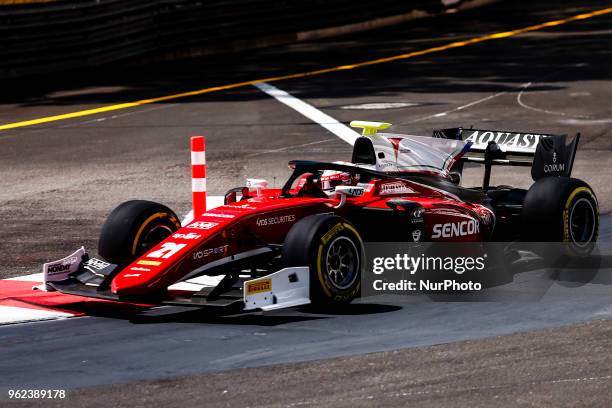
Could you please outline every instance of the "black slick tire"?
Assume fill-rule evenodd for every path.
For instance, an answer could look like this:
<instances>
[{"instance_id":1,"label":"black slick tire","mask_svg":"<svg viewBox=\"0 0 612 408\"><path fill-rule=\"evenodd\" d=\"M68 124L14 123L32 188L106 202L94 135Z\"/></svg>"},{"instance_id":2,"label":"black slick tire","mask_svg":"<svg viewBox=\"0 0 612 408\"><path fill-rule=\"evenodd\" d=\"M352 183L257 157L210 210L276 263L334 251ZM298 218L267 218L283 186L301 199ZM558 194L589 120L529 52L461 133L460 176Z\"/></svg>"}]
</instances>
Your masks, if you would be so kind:
<instances>
[{"instance_id":1,"label":"black slick tire","mask_svg":"<svg viewBox=\"0 0 612 408\"><path fill-rule=\"evenodd\" d=\"M564 177L548 177L539 180L531 186L525 197L522 213L522 233L521 240L529 242L561 242L569 244L567 249L576 255L585 255L591 252L597 239L599 226L599 214L597 200L595 194L589 185L582 180Z\"/></svg>"},{"instance_id":2,"label":"black slick tire","mask_svg":"<svg viewBox=\"0 0 612 408\"><path fill-rule=\"evenodd\" d=\"M359 234L353 225L343 218L330 214L318 214L303 218L292 227L287 236L282 251L282 258L284 266L308 266L310 270L310 295L312 304L316 306L329 305L342 305L350 303L354 298L359 297L361 288L361 275L363 266L364 254L363 243Z\"/></svg>"},{"instance_id":3,"label":"black slick tire","mask_svg":"<svg viewBox=\"0 0 612 408\"><path fill-rule=\"evenodd\" d=\"M174 212L164 205L149 201L139 200L131 200L121 204L112 211L107 218L102 228L98 244L98 254L108 262L116 264L125 264L134 260L180 228L180 221Z\"/></svg>"}]
</instances>

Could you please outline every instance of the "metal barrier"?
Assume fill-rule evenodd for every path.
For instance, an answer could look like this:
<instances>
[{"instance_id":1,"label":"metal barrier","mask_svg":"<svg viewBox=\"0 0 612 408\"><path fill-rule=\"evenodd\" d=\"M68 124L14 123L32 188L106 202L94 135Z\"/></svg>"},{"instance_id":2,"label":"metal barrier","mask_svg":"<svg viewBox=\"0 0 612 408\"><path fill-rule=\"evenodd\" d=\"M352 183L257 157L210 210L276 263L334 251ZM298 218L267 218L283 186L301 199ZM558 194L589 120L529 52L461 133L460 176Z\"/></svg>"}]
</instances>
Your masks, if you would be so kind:
<instances>
[{"instance_id":1,"label":"metal barrier","mask_svg":"<svg viewBox=\"0 0 612 408\"><path fill-rule=\"evenodd\" d=\"M440 0L376 0L375 5L365 0L122 0L58 0L44 3L0 5L0 78L7 78L97 66L116 61L131 59L169 59L264 46L299 40L298 33L341 26L392 16L404 15L415 10L440 11L445 7Z\"/></svg>"}]
</instances>

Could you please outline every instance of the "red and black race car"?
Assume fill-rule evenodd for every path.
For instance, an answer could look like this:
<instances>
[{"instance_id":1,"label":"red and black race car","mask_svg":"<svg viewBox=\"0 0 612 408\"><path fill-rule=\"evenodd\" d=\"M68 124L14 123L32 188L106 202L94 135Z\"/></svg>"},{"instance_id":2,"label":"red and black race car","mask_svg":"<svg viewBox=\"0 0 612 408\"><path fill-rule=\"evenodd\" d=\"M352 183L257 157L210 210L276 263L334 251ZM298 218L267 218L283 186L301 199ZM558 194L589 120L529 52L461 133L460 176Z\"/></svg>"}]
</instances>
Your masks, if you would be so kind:
<instances>
[{"instance_id":1,"label":"red and black race car","mask_svg":"<svg viewBox=\"0 0 612 408\"><path fill-rule=\"evenodd\" d=\"M556 135L454 128L434 131L433 137L377 133L390 125L385 123L357 121L352 126L363 128L363 135L355 143L351 162L326 163L307 161L290 161L293 172L281 189L268 188L265 180L251 180L248 186L229 190L222 205L196 215L182 226L176 213L163 205L147 201L127 201L112 211L102 229L98 251L103 260L89 257L83 248L64 259L44 264L45 289L84 296L142 303L225 307L234 310L269 310L307 304L346 304L360 294L361 274L364 267L364 242L407 242L438 241L458 242L513 241L568 242L576 253L588 254L597 238L599 217L596 195L585 182L570 177L579 135L566 145L566 136ZM527 190L489 184L491 169L495 165L530 166L534 184ZM484 164L484 178L481 186L470 188L460 186L463 165L466 161Z\"/></svg>"}]
</instances>

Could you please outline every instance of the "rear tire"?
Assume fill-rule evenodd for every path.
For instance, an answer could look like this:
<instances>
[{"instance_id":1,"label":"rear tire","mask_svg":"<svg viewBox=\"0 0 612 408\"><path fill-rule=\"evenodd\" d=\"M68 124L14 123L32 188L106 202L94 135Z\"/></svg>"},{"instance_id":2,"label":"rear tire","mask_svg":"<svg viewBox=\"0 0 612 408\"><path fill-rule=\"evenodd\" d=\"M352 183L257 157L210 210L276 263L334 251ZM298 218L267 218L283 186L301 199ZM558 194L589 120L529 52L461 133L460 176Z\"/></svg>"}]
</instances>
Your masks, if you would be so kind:
<instances>
[{"instance_id":1,"label":"rear tire","mask_svg":"<svg viewBox=\"0 0 612 408\"><path fill-rule=\"evenodd\" d=\"M121 264L129 263L140 256L180 228L180 221L174 212L165 206L154 202L141 200L131 200L123 203L114 209L109 215L102 228L98 245L98 252L100 256L110 263Z\"/></svg>"},{"instance_id":2,"label":"rear tire","mask_svg":"<svg viewBox=\"0 0 612 408\"><path fill-rule=\"evenodd\" d=\"M587 255L592 251L598 235L599 223L598 203L595 194L588 184L581 180L564 177L548 177L539 180L530 188L525 197L522 213L522 241L535 242L561 242L568 243L568 250L575 255Z\"/></svg>"},{"instance_id":3,"label":"rear tire","mask_svg":"<svg viewBox=\"0 0 612 408\"><path fill-rule=\"evenodd\" d=\"M308 266L310 270L310 293L311 301L315 306L328 305L340 305L347 304L360 295L361 285L361 277L364 256L363 243L355 227L348 221L338 216L327 214L318 214L303 218L292 227L287 236L282 251L282 258L285 266Z\"/></svg>"}]
</instances>

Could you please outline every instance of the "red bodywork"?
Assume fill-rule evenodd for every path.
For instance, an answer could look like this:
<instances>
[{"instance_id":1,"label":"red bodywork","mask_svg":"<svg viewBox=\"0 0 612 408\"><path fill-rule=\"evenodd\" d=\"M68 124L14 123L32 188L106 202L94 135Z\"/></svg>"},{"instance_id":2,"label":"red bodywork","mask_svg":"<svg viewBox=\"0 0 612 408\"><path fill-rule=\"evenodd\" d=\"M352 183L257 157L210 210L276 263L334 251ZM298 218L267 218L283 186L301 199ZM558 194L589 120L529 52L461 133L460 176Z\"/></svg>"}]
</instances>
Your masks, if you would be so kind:
<instances>
[{"instance_id":1,"label":"red bodywork","mask_svg":"<svg viewBox=\"0 0 612 408\"><path fill-rule=\"evenodd\" d=\"M423 240L434 241L482 241L488 239L493 229L494 217L492 210L483 205L464 202L449 193L407 180L392 179L388 180L372 180L367 186L363 195L356 197L347 197L345 205L340 208L335 208L340 202L340 198L281 197L281 189L265 189L259 196L211 209L183 227L121 271L112 281L111 290L120 296L139 296L157 293L183 278L193 270L211 262L260 247L262 242L270 244L282 244L290 228L303 217L319 213L335 213L342 216L355 207L388 209L387 200L400 197L420 204L425 211L424 217L425 223ZM388 229L397 227L389 224Z\"/></svg>"}]
</instances>

